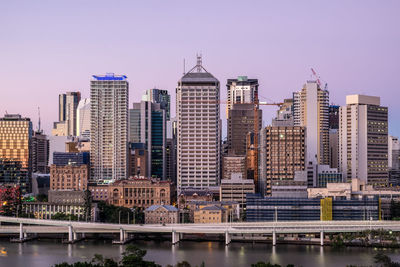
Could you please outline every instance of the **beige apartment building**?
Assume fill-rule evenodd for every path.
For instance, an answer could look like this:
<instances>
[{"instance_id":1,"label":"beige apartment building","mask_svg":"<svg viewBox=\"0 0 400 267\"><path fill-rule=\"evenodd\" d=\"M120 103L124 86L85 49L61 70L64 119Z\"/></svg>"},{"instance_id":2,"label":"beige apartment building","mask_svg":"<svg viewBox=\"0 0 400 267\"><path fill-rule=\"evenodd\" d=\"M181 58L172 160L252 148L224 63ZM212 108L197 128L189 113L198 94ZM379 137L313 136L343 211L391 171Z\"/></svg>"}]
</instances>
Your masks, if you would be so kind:
<instances>
[{"instance_id":1,"label":"beige apartment building","mask_svg":"<svg viewBox=\"0 0 400 267\"><path fill-rule=\"evenodd\" d=\"M307 134L306 135L306 146L307 148L306 161L312 161L318 164L329 165L329 92L321 88L317 81L307 81L302 90L293 93L294 102L293 106L294 110L294 126L299 126L306 127Z\"/></svg>"},{"instance_id":2,"label":"beige apartment building","mask_svg":"<svg viewBox=\"0 0 400 267\"><path fill-rule=\"evenodd\" d=\"M355 95L346 96L346 106L340 107L339 120L340 125L339 136L339 155L340 159L339 166L340 170L343 174L345 180L349 180L357 178L376 187L386 186L388 183L388 108L380 106L380 98L375 96Z\"/></svg>"}]
</instances>

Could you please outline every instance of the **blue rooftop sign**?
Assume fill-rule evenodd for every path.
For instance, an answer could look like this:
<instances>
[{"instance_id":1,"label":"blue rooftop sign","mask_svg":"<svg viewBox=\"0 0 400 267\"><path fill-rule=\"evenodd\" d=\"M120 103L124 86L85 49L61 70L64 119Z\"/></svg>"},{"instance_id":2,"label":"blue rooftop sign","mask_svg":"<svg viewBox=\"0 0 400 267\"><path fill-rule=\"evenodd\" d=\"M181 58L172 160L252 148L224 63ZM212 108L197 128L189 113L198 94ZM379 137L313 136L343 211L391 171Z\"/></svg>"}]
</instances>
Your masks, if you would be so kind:
<instances>
[{"instance_id":1,"label":"blue rooftop sign","mask_svg":"<svg viewBox=\"0 0 400 267\"><path fill-rule=\"evenodd\" d=\"M106 75L93 75L92 77L97 80L126 80L127 78L127 76L125 75L114 75L114 73L106 73Z\"/></svg>"}]
</instances>

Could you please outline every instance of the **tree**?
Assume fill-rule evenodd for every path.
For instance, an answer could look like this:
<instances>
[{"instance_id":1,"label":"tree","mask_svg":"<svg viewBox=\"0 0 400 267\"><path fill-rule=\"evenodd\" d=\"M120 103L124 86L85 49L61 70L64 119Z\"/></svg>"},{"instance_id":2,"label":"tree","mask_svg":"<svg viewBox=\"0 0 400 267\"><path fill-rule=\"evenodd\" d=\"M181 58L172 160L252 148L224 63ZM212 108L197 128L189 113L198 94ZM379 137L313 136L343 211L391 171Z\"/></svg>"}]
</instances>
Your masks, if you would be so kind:
<instances>
[{"instance_id":1,"label":"tree","mask_svg":"<svg viewBox=\"0 0 400 267\"><path fill-rule=\"evenodd\" d=\"M125 250L122 254L123 258L120 262L118 262L111 258L105 258L99 254L95 254L91 261L92 262L76 262L72 264L69 264L65 262L55 265L55 267L134 267L132 266L139 267L161 267L161 265L155 263L150 261L146 261L142 258L146 255L146 250L143 250L137 247L132 245L128 245Z\"/></svg>"},{"instance_id":2,"label":"tree","mask_svg":"<svg viewBox=\"0 0 400 267\"><path fill-rule=\"evenodd\" d=\"M60 212L58 212L52 216L51 219L54 220L65 220L78 221L78 216L76 215L71 214L67 214Z\"/></svg>"},{"instance_id":3,"label":"tree","mask_svg":"<svg viewBox=\"0 0 400 267\"><path fill-rule=\"evenodd\" d=\"M84 219L87 223L87 221L91 221L91 217L92 199L91 193L87 188L84 193Z\"/></svg>"}]
</instances>

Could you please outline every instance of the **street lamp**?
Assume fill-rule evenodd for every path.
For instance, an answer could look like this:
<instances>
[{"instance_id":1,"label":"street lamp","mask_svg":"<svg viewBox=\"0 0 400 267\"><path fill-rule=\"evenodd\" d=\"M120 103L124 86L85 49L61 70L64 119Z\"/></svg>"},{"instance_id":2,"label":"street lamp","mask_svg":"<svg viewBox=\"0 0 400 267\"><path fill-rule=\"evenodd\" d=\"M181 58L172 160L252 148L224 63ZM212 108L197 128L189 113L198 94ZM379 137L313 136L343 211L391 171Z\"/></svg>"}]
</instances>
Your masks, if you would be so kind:
<instances>
[{"instance_id":1,"label":"street lamp","mask_svg":"<svg viewBox=\"0 0 400 267\"><path fill-rule=\"evenodd\" d=\"M121 210L119 210L119 225L121 222Z\"/></svg>"}]
</instances>

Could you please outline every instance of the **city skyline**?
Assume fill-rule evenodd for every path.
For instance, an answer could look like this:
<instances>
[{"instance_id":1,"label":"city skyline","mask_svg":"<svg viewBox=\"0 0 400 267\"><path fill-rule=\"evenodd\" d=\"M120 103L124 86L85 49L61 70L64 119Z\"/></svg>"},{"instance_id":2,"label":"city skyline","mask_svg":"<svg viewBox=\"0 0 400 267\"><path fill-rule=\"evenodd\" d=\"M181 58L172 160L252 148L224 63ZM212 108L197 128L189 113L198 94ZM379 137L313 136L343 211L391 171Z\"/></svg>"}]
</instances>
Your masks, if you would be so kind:
<instances>
[{"instance_id":1,"label":"city skyline","mask_svg":"<svg viewBox=\"0 0 400 267\"><path fill-rule=\"evenodd\" d=\"M204 13L208 10L206 6L195 6L176 2L158 3L158 9L149 3L109 5L99 1L94 5L79 2L39 5L25 4L26 10L13 3L1 3L0 29L5 39L0 43L2 63L0 74L4 87L0 113L19 113L23 116L31 118L35 129L37 124L37 106L41 108L42 124L46 134L50 134L52 123L57 120L57 95L69 91L80 91L83 98L89 97L89 82L91 75L113 72L127 75L131 85L129 104L139 101L144 91L155 87L168 90L171 95L171 115L175 116L175 93L176 81L182 75L184 57L186 61L186 70L195 63L195 54L201 52L207 69L221 82L221 88L225 88L226 80L242 75L259 80L260 101L279 102L291 96L292 92L300 90L304 83L311 78L311 67L315 68L323 80L329 84L330 103L345 106L345 96L353 94L380 96L382 105L389 107L389 134L400 136L400 119L395 117L400 110L394 97L400 79L396 73L400 60L396 50L400 42L400 38L396 33L398 2L378 3L364 0L361 7L359 2L313 3L309 2L291 3L254 2L247 6L213 3L213 10L207 14L207 20L200 20L189 14ZM96 36L105 32L110 32L121 37L114 40L93 42ZM274 107L264 108L264 126L268 125L276 112ZM221 106L221 119L225 123L225 106ZM221 99L226 99L226 89L221 90ZM142 22L149 23L147 28L140 28ZM241 15L229 16L224 13Z\"/></svg>"}]
</instances>

